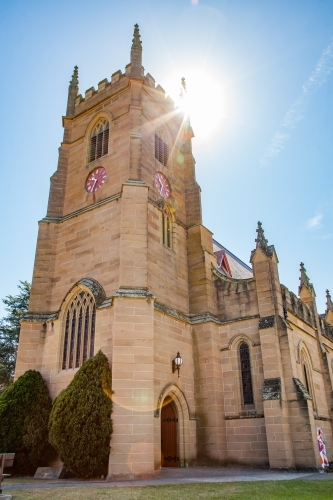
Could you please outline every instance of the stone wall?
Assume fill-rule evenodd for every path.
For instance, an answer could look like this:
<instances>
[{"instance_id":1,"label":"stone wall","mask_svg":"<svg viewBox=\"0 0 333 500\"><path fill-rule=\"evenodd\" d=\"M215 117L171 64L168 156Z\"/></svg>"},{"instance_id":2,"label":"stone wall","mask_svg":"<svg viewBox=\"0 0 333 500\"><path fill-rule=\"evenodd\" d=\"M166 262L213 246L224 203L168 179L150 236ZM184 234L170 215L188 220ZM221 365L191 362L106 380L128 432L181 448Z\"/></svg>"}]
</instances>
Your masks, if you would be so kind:
<instances>
[{"instance_id":1,"label":"stone wall","mask_svg":"<svg viewBox=\"0 0 333 500\"><path fill-rule=\"evenodd\" d=\"M29 312L23 321L17 360L16 378L30 368L41 370L53 398L70 383L77 369L62 370L62 359L66 308L74 294L87 287L87 278L98 284L102 297L97 297L95 351L102 349L109 359L114 393L113 431L108 479L144 477L154 474L161 464L161 407L171 398L177 411L180 465L207 464L227 465L231 463L277 467L312 467L319 464L315 427L320 426L325 433L329 459L333 458L332 420L333 358L332 324L318 316L311 287L301 287L300 298L279 284L278 261L273 245L269 246L259 223L256 249L252 252L253 278L236 280L222 275L216 268L211 231L202 225L200 191L195 179L195 163L191 148L192 129L151 76L130 78L131 68L127 66L126 75L116 71L110 83L106 80L76 98L74 116L64 117L64 140L60 148L58 169L52 177L47 217L40 222ZM89 164L90 135L95 125L102 116L110 122L109 153ZM250 355L253 404L244 404L239 348L242 343L247 343ZM84 188L87 177L97 166L106 168L107 178L102 188L90 195ZM155 158L155 135L160 131L170 147L168 161L165 166ZM163 173L171 185L171 196L164 201L154 184L155 172ZM167 208L172 218L171 247L162 244L162 215ZM172 361L179 350L184 361L179 374L172 371Z\"/></svg>"}]
</instances>

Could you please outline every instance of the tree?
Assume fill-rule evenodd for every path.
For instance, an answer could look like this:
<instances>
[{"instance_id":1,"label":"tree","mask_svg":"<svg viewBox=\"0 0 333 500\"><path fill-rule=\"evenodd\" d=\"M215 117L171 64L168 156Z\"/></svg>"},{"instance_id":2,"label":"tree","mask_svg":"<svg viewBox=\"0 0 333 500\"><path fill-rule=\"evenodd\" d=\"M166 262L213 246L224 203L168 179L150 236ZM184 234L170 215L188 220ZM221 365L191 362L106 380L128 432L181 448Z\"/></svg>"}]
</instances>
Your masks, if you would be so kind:
<instances>
[{"instance_id":1,"label":"tree","mask_svg":"<svg viewBox=\"0 0 333 500\"><path fill-rule=\"evenodd\" d=\"M5 309L8 313L8 315L0 320L0 393L12 383L14 374L20 329L20 321L24 315L28 310L31 286L27 281L20 281L19 287L19 294L15 296L9 295L4 299L1 299L5 305Z\"/></svg>"},{"instance_id":2,"label":"tree","mask_svg":"<svg viewBox=\"0 0 333 500\"><path fill-rule=\"evenodd\" d=\"M15 452L15 467L18 472L29 473L34 472L38 466L47 465L49 460L55 455L55 451L48 442L48 421L52 406L52 401L49 395L47 387L44 380L39 372L34 370L28 370L6 389L0 396L0 448L2 452Z\"/></svg>"},{"instance_id":3,"label":"tree","mask_svg":"<svg viewBox=\"0 0 333 500\"><path fill-rule=\"evenodd\" d=\"M49 441L58 452L65 467L81 477L89 477L106 474L110 449L110 441L112 430L112 422L110 418L112 410L111 391L111 374L107 358L100 350L94 357L85 362L75 375L71 383L59 395L54 401L49 421Z\"/></svg>"}]
</instances>

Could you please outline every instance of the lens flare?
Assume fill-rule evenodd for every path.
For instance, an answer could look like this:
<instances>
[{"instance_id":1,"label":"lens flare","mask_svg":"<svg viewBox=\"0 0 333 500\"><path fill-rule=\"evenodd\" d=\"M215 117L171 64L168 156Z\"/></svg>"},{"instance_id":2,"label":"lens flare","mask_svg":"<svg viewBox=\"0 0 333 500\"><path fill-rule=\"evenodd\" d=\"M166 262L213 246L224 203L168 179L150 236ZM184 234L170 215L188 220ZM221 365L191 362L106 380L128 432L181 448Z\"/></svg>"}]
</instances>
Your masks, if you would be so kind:
<instances>
[{"instance_id":1,"label":"lens flare","mask_svg":"<svg viewBox=\"0 0 333 500\"><path fill-rule=\"evenodd\" d=\"M184 113L185 118L189 117L195 136L204 139L212 139L218 136L221 131L226 125L229 119L230 112L229 107L230 99L228 95L228 87L219 74L214 71L205 70L203 71L185 70L180 77L172 74L172 82L169 75L169 85L166 86L167 91L174 101L179 110ZM185 76L186 90L181 87L181 77Z\"/></svg>"},{"instance_id":2,"label":"lens flare","mask_svg":"<svg viewBox=\"0 0 333 500\"><path fill-rule=\"evenodd\" d=\"M149 389L137 388L133 387L118 392L120 393L115 392L112 396L113 402L119 406L124 408L132 412L143 413L150 412L155 409L154 404L153 392Z\"/></svg>"},{"instance_id":3,"label":"lens flare","mask_svg":"<svg viewBox=\"0 0 333 500\"><path fill-rule=\"evenodd\" d=\"M217 80L205 73L195 73L187 75L186 80L187 92L180 101L180 106L184 112L190 117L192 127L196 135L204 137L210 136L216 132L223 124L227 116L226 96L226 92L223 88L223 83Z\"/></svg>"},{"instance_id":4,"label":"lens flare","mask_svg":"<svg viewBox=\"0 0 333 500\"><path fill-rule=\"evenodd\" d=\"M112 397L113 403L119 407L123 408L131 413L131 414L136 413L139 415L143 413L151 412L157 410L161 410L162 407L170 403L170 397L167 396L163 401L158 403L157 407L154 398L154 392L150 389L146 389L140 388L128 387L128 388L118 391L113 392Z\"/></svg>"}]
</instances>

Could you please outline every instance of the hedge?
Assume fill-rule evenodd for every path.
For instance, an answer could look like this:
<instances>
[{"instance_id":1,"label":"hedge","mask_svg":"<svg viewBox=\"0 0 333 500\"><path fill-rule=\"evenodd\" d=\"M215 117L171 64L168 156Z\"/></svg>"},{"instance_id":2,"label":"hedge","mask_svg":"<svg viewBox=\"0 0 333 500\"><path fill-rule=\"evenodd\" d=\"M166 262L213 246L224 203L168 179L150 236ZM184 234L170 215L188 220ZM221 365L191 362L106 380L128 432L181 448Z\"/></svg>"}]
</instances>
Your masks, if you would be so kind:
<instances>
[{"instance_id":1,"label":"hedge","mask_svg":"<svg viewBox=\"0 0 333 500\"><path fill-rule=\"evenodd\" d=\"M49 421L49 438L50 442L58 452L65 467L80 477L88 477L105 475L107 471L110 448L110 440L112 432L112 422L110 418L112 407L111 373L106 356L100 350L95 356L84 363L66 389L61 392L54 402Z\"/></svg>"},{"instance_id":2,"label":"hedge","mask_svg":"<svg viewBox=\"0 0 333 500\"><path fill-rule=\"evenodd\" d=\"M55 451L48 441L48 421L52 406L52 401L49 395L47 387L44 380L39 372L34 370L29 370L21 376L2 393L0 397L0 452L12 452L16 453L14 466L17 472L29 473L34 472L38 466L47 465L49 460L55 455Z\"/></svg>"}]
</instances>

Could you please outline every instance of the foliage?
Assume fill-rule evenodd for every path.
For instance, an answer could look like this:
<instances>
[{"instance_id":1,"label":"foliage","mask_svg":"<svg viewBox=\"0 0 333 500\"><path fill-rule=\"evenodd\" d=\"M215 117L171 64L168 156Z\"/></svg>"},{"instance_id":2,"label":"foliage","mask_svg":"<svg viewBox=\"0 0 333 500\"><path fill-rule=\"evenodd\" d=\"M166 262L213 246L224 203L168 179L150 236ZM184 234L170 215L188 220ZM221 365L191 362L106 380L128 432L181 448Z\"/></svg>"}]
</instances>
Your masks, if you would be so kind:
<instances>
[{"instance_id":1,"label":"foliage","mask_svg":"<svg viewBox=\"0 0 333 500\"><path fill-rule=\"evenodd\" d=\"M112 430L112 423L110 417L112 411L111 390L111 373L106 356L100 350L94 357L85 362L83 366L77 372L69 386L61 392L54 402L49 422L49 440L58 452L65 467L81 477L99 476L106 473L110 448L110 441Z\"/></svg>"},{"instance_id":2,"label":"foliage","mask_svg":"<svg viewBox=\"0 0 333 500\"><path fill-rule=\"evenodd\" d=\"M20 321L28 309L31 286L27 281L20 281L18 287L20 291L18 295L14 296L10 295L6 296L6 298L2 300L5 305L5 309L8 313L8 315L0 320L0 392L2 391L12 383L14 374L16 359L16 355L18 344L20 329Z\"/></svg>"},{"instance_id":3,"label":"foliage","mask_svg":"<svg viewBox=\"0 0 333 500\"><path fill-rule=\"evenodd\" d=\"M15 466L18 471L23 472L33 472L39 465L46 465L49 459L54 455L54 451L48 442L48 429L47 425L52 406L52 401L50 397L44 380L38 371L28 370L5 390L0 397L0 448L1 452L15 452Z\"/></svg>"}]
</instances>

